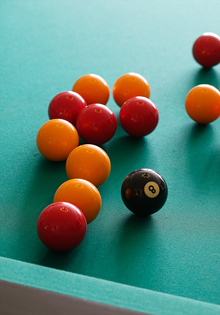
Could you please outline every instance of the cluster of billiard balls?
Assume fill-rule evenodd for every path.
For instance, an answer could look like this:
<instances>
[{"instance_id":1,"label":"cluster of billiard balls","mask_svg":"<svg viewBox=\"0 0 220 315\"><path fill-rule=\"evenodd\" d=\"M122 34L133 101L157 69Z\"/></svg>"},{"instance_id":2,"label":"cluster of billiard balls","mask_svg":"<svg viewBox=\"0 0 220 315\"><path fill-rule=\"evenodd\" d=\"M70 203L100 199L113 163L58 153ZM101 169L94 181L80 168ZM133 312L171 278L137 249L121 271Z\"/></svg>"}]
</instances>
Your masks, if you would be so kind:
<instances>
[{"instance_id":1,"label":"cluster of billiard balls","mask_svg":"<svg viewBox=\"0 0 220 315\"><path fill-rule=\"evenodd\" d=\"M66 169L69 179L60 185L55 192L53 199L53 203L46 207L41 213L38 219L37 226L37 231L40 238L44 245L53 250L60 251L67 251L73 249L81 243L85 236L87 228L87 224L91 223L98 215L102 204L101 196L97 187L103 184L107 179L110 173L111 167L110 159L104 150L97 146L92 144L84 144L73 149L66 160Z\"/></svg>"},{"instance_id":2,"label":"cluster of billiard balls","mask_svg":"<svg viewBox=\"0 0 220 315\"><path fill-rule=\"evenodd\" d=\"M110 95L110 91L108 85L104 79L97 75L89 74L78 79L75 83L72 90L60 93L51 100L48 110L50 120L41 127L37 135L37 145L40 152L45 158L54 161L61 161L66 160L66 170L69 180L60 185L54 195L53 203L46 207L40 214L37 224L37 230L40 240L49 248L56 251L68 251L78 246L85 237L87 225L95 219L99 213L102 202L98 187L106 181L111 171L111 163L107 154L99 145L106 143L114 136L117 126L117 120L114 113L106 106ZM142 137L148 135L156 128L159 118L158 109L150 99L150 87L146 79L137 73L129 73L122 76L115 82L112 92L114 100L120 108L119 121L125 132L134 137ZM135 214L142 215L150 215L161 209L167 200L168 189L165 181L160 174L150 169L141 168L132 172L124 179L121 188L121 196L126 207ZM207 83L196 86L190 90L185 99L185 105L186 111L191 118L198 123L205 124L212 122L220 116L220 91ZM212 67L220 63L220 38L214 33L205 33L196 40L193 46L193 55L196 61L204 67ZM86 143L79 146L79 137Z\"/></svg>"},{"instance_id":3,"label":"cluster of billiard balls","mask_svg":"<svg viewBox=\"0 0 220 315\"><path fill-rule=\"evenodd\" d=\"M105 80L98 75L90 74L77 79L72 90L60 93L51 100L48 110L49 120L39 128L37 136L37 145L40 152L44 157L52 161L66 161L66 172L69 179L58 187L54 195L53 202L42 211L37 221L37 232L42 243L52 250L61 251L71 250L80 244L85 236L88 224L96 218L100 210L102 202L98 187L106 181L111 171L111 163L108 155L99 145L105 143L111 139L115 133L117 126L117 120L114 114L106 105L110 95L110 90ZM119 78L115 83L112 92L115 101L120 108L119 120L122 127L130 136L142 137L152 132L157 126L159 117L157 107L149 100L150 88L146 79L137 73L128 73ZM167 197L167 187L163 178L153 170L147 169L139 169L128 175L123 182L121 190L122 199L129 210L140 215L149 215L159 210L165 202ZM80 137L86 144L79 145Z\"/></svg>"},{"instance_id":4,"label":"cluster of billiard balls","mask_svg":"<svg viewBox=\"0 0 220 315\"><path fill-rule=\"evenodd\" d=\"M68 91L60 93L53 98L49 106L48 113L50 119L65 119L75 126L81 139L88 143L99 145L106 143L114 136L117 128L117 120L113 111L106 106L110 96L110 90L106 81L100 76L93 74L89 74L83 76L76 81L73 87L72 91ZM157 126L159 117L158 110L154 103L149 99L150 95L150 86L146 79L142 76L136 73L127 73L119 78L115 83L112 90L113 97L116 103L120 108L119 121L125 132L132 136L138 137L142 137L151 133Z\"/></svg>"}]
</instances>

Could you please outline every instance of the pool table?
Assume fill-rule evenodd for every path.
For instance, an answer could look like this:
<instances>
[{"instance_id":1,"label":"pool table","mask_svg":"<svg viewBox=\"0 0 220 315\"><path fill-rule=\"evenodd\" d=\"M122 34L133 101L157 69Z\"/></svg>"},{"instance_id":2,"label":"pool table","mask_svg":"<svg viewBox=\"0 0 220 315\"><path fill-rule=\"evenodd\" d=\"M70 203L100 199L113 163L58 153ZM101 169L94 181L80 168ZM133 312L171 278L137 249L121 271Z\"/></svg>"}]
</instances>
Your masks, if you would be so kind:
<instances>
[{"instance_id":1,"label":"pool table","mask_svg":"<svg viewBox=\"0 0 220 315\"><path fill-rule=\"evenodd\" d=\"M0 121L1 167L0 190L0 306L1 314L115 314L136 314L141 313L153 315L220 314L220 119L206 125L198 125L185 112L185 98L190 89L199 84L205 83L220 88L220 65L208 69L202 68L192 57L192 44L204 32L220 33L220 2L212 0L177 1L147 0L78 1L26 0L3 0L0 4L0 92ZM112 91L107 105L115 114L118 122L116 133L111 140L101 146L111 159L111 172L107 181L98 188L102 198L102 206L98 217L88 225L86 235L82 243L74 250L64 253L53 252L45 247L38 238L36 225L40 212L52 202L56 189L68 179L65 169L65 162L50 162L39 153L36 143L36 136L40 127L48 120L48 106L53 97L62 91L70 91L78 78L90 73L99 75L105 79ZM120 76L131 71L146 77L151 90L150 98L159 110L159 124L152 133L142 138L130 137L121 127L119 121L119 108L112 96L113 85ZM121 186L124 179L130 172L140 168L150 168L161 174L166 181L168 188L168 199L161 210L143 219L130 212L123 203L121 196Z\"/></svg>"}]
</instances>

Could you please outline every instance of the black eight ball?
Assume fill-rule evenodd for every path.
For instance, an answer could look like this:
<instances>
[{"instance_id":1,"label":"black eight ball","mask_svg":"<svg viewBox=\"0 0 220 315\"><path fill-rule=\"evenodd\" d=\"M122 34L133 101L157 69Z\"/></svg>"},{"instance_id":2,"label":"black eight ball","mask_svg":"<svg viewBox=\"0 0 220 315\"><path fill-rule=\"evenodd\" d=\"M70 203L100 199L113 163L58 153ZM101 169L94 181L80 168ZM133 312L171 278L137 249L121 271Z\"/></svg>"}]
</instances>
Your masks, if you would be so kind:
<instances>
[{"instance_id":1,"label":"black eight ball","mask_svg":"<svg viewBox=\"0 0 220 315\"><path fill-rule=\"evenodd\" d=\"M165 181L162 176L153 170L145 168L141 168L130 173L124 180L121 189L121 193L122 199L126 207L131 211L136 214L143 215L150 215L156 212L162 208L166 201L168 193L167 185Z\"/></svg>"}]
</instances>

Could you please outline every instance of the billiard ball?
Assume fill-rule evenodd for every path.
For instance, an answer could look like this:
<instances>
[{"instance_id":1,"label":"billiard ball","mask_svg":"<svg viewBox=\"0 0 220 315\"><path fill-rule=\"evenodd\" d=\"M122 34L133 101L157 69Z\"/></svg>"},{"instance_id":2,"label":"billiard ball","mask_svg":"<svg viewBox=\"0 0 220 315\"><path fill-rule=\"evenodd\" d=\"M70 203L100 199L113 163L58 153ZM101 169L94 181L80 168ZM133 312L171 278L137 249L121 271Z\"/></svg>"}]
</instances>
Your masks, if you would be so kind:
<instances>
[{"instance_id":1,"label":"billiard ball","mask_svg":"<svg viewBox=\"0 0 220 315\"><path fill-rule=\"evenodd\" d=\"M72 90L82 96L85 101L86 101L87 105L98 103L105 105L108 101L110 95L110 91L109 87L107 83L101 76L94 74L88 74L79 78L74 84Z\"/></svg>"},{"instance_id":2,"label":"billiard ball","mask_svg":"<svg viewBox=\"0 0 220 315\"><path fill-rule=\"evenodd\" d=\"M124 102L133 97L137 96L141 96L149 98L150 96L150 87L148 82L142 75L135 73L131 72L123 75L117 79L113 86L112 92L114 100L115 100L116 104L120 107L124 104Z\"/></svg>"},{"instance_id":3,"label":"billiard ball","mask_svg":"<svg viewBox=\"0 0 220 315\"><path fill-rule=\"evenodd\" d=\"M111 109L104 105L100 104L91 104L82 110L78 116L76 122L76 128L78 132L81 139L88 143L98 145L103 144L109 141L114 135L116 131L117 127L117 120L115 115Z\"/></svg>"},{"instance_id":4,"label":"billiard ball","mask_svg":"<svg viewBox=\"0 0 220 315\"><path fill-rule=\"evenodd\" d=\"M75 179L71 179L66 181L58 187L55 193L54 197L53 202L68 202L78 207L82 211L86 218L87 224L92 222L98 215L100 211L101 205L101 196L97 188L93 184L86 180L77 178Z\"/></svg>"},{"instance_id":5,"label":"billiard ball","mask_svg":"<svg viewBox=\"0 0 220 315\"><path fill-rule=\"evenodd\" d=\"M134 171L129 174L124 180L121 187L121 193L122 199L126 207L132 212L138 215L142 215L146 216L154 213L161 209L165 203L167 199L168 191L167 185L165 181L162 176L153 170L145 168L141 168Z\"/></svg>"},{"instance_id":6,"label":"billiard ball","mask_svg":"<svg viewBox=\"0 0 220 315\"><path fill-rule=\"evenodd\" d=\"M129 135L137 137L142 137L147 135L151 133L156 127L158 123L159 118L159 114L158 110L156 106L149 98L139 96L131 98L124 103L121 108L119 114L119 120L122 127Z\"/></svg>"},{"instance_id":7,"label":"billiard ball","mask_svg":"<svg viewBox=\"0 0 220 315\"><path fill-rule=\"evenodd\" d=\"M47 159L53 161L61 161L66 160L71 151L78 146L79 142L79 137L78 133L76 129L72 124L65 120L61 119L52 119L43 124L39 130L37 136L36 143L37 141L37 146L41 154Z\"/></svg>"},{"instance_id":8,"label":"billiard ball","mask_svg":"<svg viewBox=\"0 0 220 315\"><path fill-rule=\"evenodd\" d=\"M187 113L191 119L198 123L203 124L207 124L212 122L216 120L220 115L220 91L212 85L205 84L201 84L196 86L190 90L186 97L185 102L185 108Z\"/></svg>"},{"instance_id":9,"label":"billiard ball","mask_svg":"<svg viewBox=\"0 0 220 315\"><path fill-rule=\"evenodd\" d=\"M55 251L62 252L68 251L73 249L77 247L83 240L86 234L87 227L87 223L84 215L80 209L74 205L66 202L58 202L51 204L44 209L39 216L37 223L37 231L39 238L44 245L50 249Z\"/></svg>"},{"instance_id":10,"label":"billiard ball","mask_svg":"<svg viewBox=\"0 0 220 315\"><path fill-rule=\"evenodd\" d=\"M111 163L109 157L105 151L97 145L89 144L84 144L75 148L69 155L66 161L66 172L69 179L78 178L87 180L93 184L97 187L101 185L106 181L110 174L111 167Z\"/></svg>"},{"instance_id":11,"label":"billiard ball","mask_svg":"<svg viewBox=\"0 0 220 315\"><path fill-rule=\"evenodd\" d=\"M85 101L79 94L72 91L66 91L58 94L52 99L49 105L48 110L48 114L50 119L54 119L58 118L67 120L75 126L77 116L87 105Z\"/></svg>"},{"instance_id":12,"label":"billiard ball","mask_svg":"<svg viewBox=\"0 0 220 315\"><path fill-rule=\"evenodd\" d=\"M207 32L198 37L195 42L194 42L192 51L194 58L198 63L204 67L210 68L216 65L220 62L220 37L216 34L209 32Z\"/></svg>"}]
</instances>

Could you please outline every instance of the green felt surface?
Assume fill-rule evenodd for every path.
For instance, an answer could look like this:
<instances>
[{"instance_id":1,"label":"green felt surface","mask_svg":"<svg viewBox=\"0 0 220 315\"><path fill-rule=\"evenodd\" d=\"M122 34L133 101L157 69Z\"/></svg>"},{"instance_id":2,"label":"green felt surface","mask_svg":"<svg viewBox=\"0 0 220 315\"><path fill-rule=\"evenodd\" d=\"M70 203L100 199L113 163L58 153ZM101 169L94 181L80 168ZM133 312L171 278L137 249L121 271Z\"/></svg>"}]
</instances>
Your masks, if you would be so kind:
<instances>
[{"instance_id":1,"label":"green felt surface","mask_svg":"<svg viewBox=\"0 0 220 315\"><path fill-rule=\"evenodd\" d=\"M0 60L0 145L1 149L0 164L1 169L0 190L1 209L0 214L0 253L2 257L114 282L135 287L216 304L220 304L220 223L219 200L220 166L220 120L206 126L197 126L186 114L184 104L186 95L193 86L202 83L208 83L220 88L220 66L207 70L202 69L193 59L191 51L194 40L205 31L219 32L220 3L213 1L147 1L141 0L85 1L16 1L10 0L0 2L0 29L1 33ZM93 73L101 75L108 83L111 89L119 76L130 71L139 73L147 79L151 88L151 99L158 108L160 117L158 126L152 134L141 139L134 139L125 134L119 124L114 138L102 146L111 159L112 169L109 179L99 189L103 202L101 212L95 221L89 224L86 238L76 250L62 255L49 251L39 241L36 230L36 221L42 209L52 202L56 188L66 180L65 163L53 163L45 160L38 151L36 144L36 135L41 125L48 120L47 110L50 100L58 93L71 89L75 81L84 74ZM163 176L168 184L169 194L166 204L158 213L143 221L131 214L123 205L120 194L121 184L125 176L133 170L142 167L152 168ZM112 109L118 119L119 109L111 96L107 105ZM1 274L7 275L5 268Z\"/></svg>"}]
</instances>

